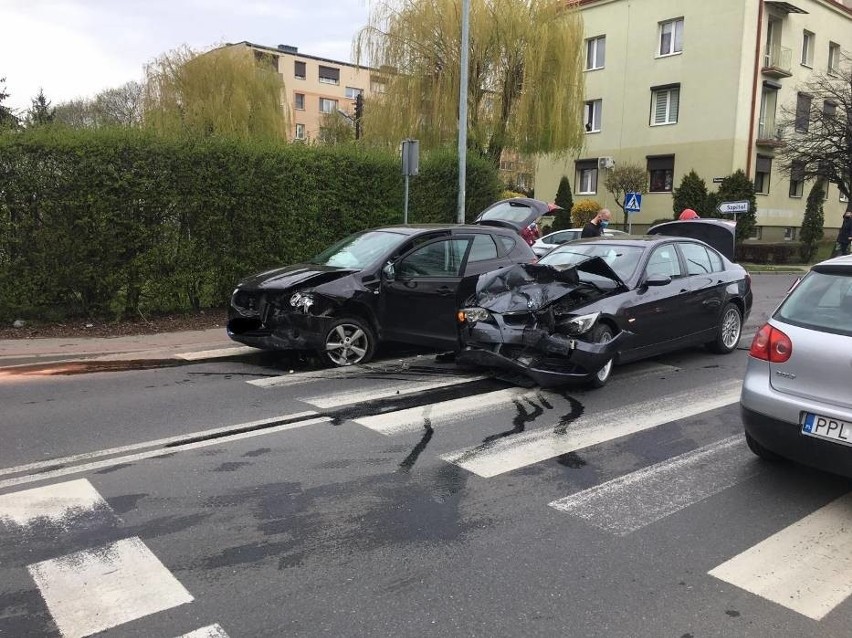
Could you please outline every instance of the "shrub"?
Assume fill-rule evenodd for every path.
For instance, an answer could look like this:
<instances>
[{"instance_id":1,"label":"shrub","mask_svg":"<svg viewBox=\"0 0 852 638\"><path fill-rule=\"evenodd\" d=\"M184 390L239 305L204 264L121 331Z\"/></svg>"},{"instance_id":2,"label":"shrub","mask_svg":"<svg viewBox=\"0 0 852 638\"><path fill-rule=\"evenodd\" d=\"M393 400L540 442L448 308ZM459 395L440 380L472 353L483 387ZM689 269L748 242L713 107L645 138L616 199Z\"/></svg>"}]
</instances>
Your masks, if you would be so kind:
<instances>
[{"instance_id":1,"label":"shrub","mask_svg":"<svg viewBox=\"0 0 852 638\"><path fill-rule=\"evenodd\" d=\"M819 241L823 239L824 213L823 204L825 192L822 180L817 180L809 192L800 233L800 256L803 262L809 263L817 251Z\"/></svg>"},{"instance_id":2,"label":"shrub","mask_svg":"<svg viewBox=\"0 0 852 638\"><path fill-rule=\"evenodd\" d=\"M688 208L696 211L700 216L704 217L709 214L706 209L708 197L706 183L694 170L690 170L690 172L684 175L679 186L673 190L673 205L674 219L678 218L682 211Z\"/></svg>"},{"instance_id":3,"label":"shrub","mask_svg":"<svg viewBox=\"0 0 852 638\"><path fill-rule=\"evenodd\" d=\"M799 250L799 244L795 242L785 242L781 243L747 243L739 244L736 249L736 257L737 261L759 264L786 264L795 263Z\"/></svg>"},{"instance_id":4,"label":"shrub","mask_svg":"<svg viewBox=\"0 0 852 638\"><path fill-rule=\"evenodd\" d=\"M749 213L736 214L736 242L742 242L753 235L756 225L756 213L757 206L753 183L741 169L723 179L712 201L716 203L727 201L736 201L747 200L749 204Z\"/></svg>"},{"instance_id":5,"label":"shrub","mask_svg":"<svg viewBox=\"0 0 852 638\"><path fill-rule=\"evenodd\" d=\"M594 200L584 199L575 203L571 210L571 219L574 227L583 227L593 219L602 208L601 204Z\"/></svg>"},{"instance_id":6,"label":"shrub","mask_svg":"<svg viewBox=\"0 0 852 638\"><path fill-rule=\"evenodd\" d=\"M570 182L567 176L563 176L560 181L555 198L554 203L562 208L562 211L557 211L553 224L551 226L551 231L567 229L572 227L571 213L574 205Z\"/></svg>"}]
</instances>

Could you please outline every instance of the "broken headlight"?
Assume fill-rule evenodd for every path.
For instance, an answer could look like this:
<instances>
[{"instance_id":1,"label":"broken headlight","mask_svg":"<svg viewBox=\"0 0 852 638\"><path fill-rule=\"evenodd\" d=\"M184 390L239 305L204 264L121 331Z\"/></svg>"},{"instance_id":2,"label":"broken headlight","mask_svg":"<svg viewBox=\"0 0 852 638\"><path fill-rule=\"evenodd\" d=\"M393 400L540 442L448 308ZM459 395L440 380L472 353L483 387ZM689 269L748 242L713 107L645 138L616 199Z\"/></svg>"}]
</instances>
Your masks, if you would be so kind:
<instances>
[{"instance_id":1,"label":"broken headlight","mask_svg":"<svg viewBox=\"0 0 852 638\"><path fill-rule=\"evenodd\" d=\"M599 316L599 312L573 317L564 324L569 334L574 335L580 335L589 331L594 325Z\"/></svg>"},{"instance_id":2,"label":"broken headlight","mask_svg":"<svg viewBox=\"0 0 852 638\"><path fill-rule=\"evenodd\" d=\"M491 317L490 313L486 309L477 307L462 308L458 313L458 318L460 323L468 322L472 324L481 321L487 321Z\"/></svg>"},{"instance_id":3,"label":"broken headlight","mask_svg":"<svg viewBox=\"0 0 852 638\"><path fill-rule=\"evenodd\" d=\"M311 293L297 292L290 297L289 303L292 307L300 310L305 313L309 312L309 308L314 304L314 297Z\"/></svg>"}]
</instances>

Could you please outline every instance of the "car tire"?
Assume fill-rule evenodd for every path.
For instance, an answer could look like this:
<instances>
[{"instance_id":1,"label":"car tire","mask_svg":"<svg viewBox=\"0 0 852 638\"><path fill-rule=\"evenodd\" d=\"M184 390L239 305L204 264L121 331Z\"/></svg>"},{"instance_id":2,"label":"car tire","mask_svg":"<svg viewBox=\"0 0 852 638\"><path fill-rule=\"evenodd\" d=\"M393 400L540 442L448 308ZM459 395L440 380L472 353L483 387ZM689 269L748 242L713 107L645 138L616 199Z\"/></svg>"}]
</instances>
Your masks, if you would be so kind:
<instances>
[{"instance_id":1,"label":"car tire","mask_svg":"<svg viewBox=\"0 0 852 638\"><path fill-rule=\"evenodd\" d=\"M742 335L742 314L738 307L733 303L728 303L724 308L721 314L721 318L718 326L716 338L712 341L706 344L710 351L719 354L727 354L736 350Z\"/></svg>"},{"instance_id":2,"label":"car tire","mask_svg":"<svg viewBox=\"0 0 852 638\"><path fill-rule=\"evenodd\" d=\"M747 433L745 433L746 442L750 450L757 456L765 461L774 462L779 462L784 460L784 458L768 449L763 446Z\"/></svg>"},{"instance_id":3,"label":"car tire","mask_svg":"<svg viewBox=\"0 0 852 638\"><path fill-rule=\"evenodd\" d=\"M611 375L614 364L613 359L610 359L599 371L589 377L589 385L594 388L601 388L605 386ZM614 336L613 330L609 325L603 324L598 324L591 333L590 337L590 341L597 343L613 340Z\"/></svg>"},{"instance_id":4,"label":"car tire","mask_svg":"<svg viewBox=\"0 0 852 638\"><path fill-rule=\"evenodd\" d=\"M374 355L377 340L374 332L363 319L351 317L337 319L331 326L324 336L324 349L319 353L324 362L331 366L338 367L368 363Z\"/></svg>"}]
</instances>

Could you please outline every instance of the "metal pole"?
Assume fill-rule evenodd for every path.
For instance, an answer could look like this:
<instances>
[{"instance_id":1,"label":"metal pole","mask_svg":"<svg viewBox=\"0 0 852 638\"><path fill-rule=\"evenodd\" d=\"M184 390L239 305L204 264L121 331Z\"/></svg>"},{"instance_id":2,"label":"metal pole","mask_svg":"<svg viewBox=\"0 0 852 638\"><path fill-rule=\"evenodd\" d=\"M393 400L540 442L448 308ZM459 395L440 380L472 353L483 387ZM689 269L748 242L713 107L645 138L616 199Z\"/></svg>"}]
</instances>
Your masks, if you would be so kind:
<instances>
[{"instance_id":1,"label":"metal pole","mask_svg":"<svg viewBox=\"0 0 852 638\"><path fill-rule=\"evenodd\" d=\"M405 186L404 191L404 224L408 224L408 216L409 194L409 181L410 177L406 173L404 182Z\"/></svg>"},{"instance_id":2,"label":"metal pole","mask_svg":"<svg viewBox=\"0 0 852 638\"><path fill-rule=\"evenodd\" d=\"M459 106L458 143L459 167L459 176L457 222L462 225L465 221L465 204L466 194L465 190L466 178L466 157L468 112L467 103L469 76L469 22L470 0L462 0L462 17L460 77Z\"/></svg>"}]
</instances>

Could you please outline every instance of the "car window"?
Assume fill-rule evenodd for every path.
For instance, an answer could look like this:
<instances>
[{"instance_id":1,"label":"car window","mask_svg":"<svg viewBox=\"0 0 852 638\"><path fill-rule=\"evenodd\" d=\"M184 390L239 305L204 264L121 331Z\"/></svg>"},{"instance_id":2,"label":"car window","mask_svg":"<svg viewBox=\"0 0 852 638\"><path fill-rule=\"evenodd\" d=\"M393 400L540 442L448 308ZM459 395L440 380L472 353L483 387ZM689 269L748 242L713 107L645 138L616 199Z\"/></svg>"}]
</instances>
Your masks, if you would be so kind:
<instances>
[{"instance_id":1,"label":"car window","mask_svg":"<svg viewBox=\"0 0 852 638\"><path fill-rule=\"evenodd\" d=\"M404 242L405 236L397 233L382 231L369 231L352 235L333 245L312 259L309 263L334 267L352 269L362 269L391 252L397 246Z\"/></svg>"},{"instance_id":2,"label":"car window","mask_svg":"<svg viewBox=\"0 0 852 638\"><path fill-rule=\"evenodd\" d=\"M495 243L491 236L482 234L475 234L473 240L470 253L468 257L469 262L481 261L493 259L497 259L497 248Z\"/></svg>"},{"instance_id":3,"label":"car window","mask_svg":"<svg viewBox=\"0 0 852 638\"><path fill-rule=\"evenodd\" d=\"M668 244L654 249L645 270L646 277L653 276L666 276L674 278L683 275L676 251L673 244Z\"/></svg>"},{"instance_id":4,"label":"car window","mask_svg":"<svg viewBox=\"0 0 852 638\"><path fill-rule=\"evenodd\" d=\"M680 242L679 246L686 262L688 275L693 275L710 274L713 270L709 255L705 248L701 245L690 242Z\"/></svg>"},{"instance_id":5,"label":"car window","mask_svg":"<svg viewBox=\"0 0 852 638\"><path fill-rule=\"evenodd\" d=\"M528 218L533 209L528 205L515 202L503 202L484 213L481 218L483 220L503 220L513 222L521 222Z\"/></svg>"},{"instance_id":6,"label":"car window","mask_svg":"<svg viewBox=\"0 0 852 638\"><path fill-rule=\"evenodd\" d=\"M714 250L710 248L706 248L707 252L710 258L712 268L713 272L721 272L725 270L724 263L721 256Z\"/></svg>"},{"instance_id":7,"label":"car window","mask_svg":"<svg viewBox=\"0 0 852 638\"><path fill-rule=\"evenodd\" d=\"M579 237L579 233L575 231L562 231L550 235L545 239L545 243L555 245L564 243L570 241Z\"/></svg>"},{"instance_id":8,"label":"car window","mask_svg":"<svg viewBox=\"0 0 852 638\"><path fill-rule=\"evenodd\" d=\"M852 274L819 273L814 271L807 275L793 290L776 312L774 316L781 320L798 326L831 333L852 336Z\"/></svg>"},{"instance_id":9,"label":"car window","mask_svg":"<svg viewBox=\"0 0 852 638\"><path fill-rule=\"evenodd\" d=\"M554 250L538 261L540 264L552 266L570 266L584 261L592 257L601 257L618 276L623 281L629 279L634 272L643 253L643 248L636 246L627 246L597 242L592 243L575 243Z\"/></svg>"},{"instance_id":10,"label":"car window","mask_svg":"<svg viewBox=\"0 0 852 638\"><path fill-rule=\"evenodd\" d=\"M460 277L462 262L470 239L448 239L424 245L403 259L399 264L397 270L399 276L408 278L425 277Z\"/></svg>"},{"instance_id":11,"label":"car window","mask_svg":"<svg viewBox=\"0 0 852 638\"><path fill-rule=\"evenodd\" d=\"M500 235L499 239L503 246L506 254L511 254L517 244L517 242L514 238L506 236Z\"/></svg>"}]
</instances>

